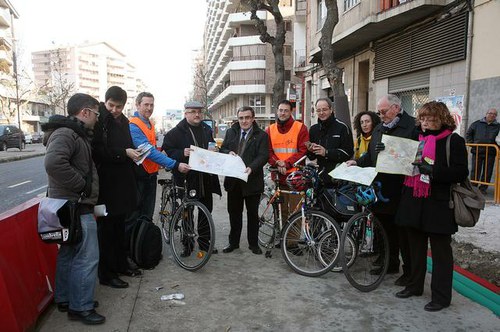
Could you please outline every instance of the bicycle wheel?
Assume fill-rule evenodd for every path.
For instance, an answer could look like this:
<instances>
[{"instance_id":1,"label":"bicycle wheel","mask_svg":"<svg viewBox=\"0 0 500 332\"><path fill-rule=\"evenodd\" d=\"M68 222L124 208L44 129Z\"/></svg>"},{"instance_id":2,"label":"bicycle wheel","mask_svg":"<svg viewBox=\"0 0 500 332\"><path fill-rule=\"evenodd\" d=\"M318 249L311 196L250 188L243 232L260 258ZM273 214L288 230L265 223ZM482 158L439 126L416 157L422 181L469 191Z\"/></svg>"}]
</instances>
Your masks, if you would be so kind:
<instances>
[{"instance_id":1,"label":"bicycle wheel","mask_svg":"<svg viewBox=\"0 0 500 332\"><path fill-rule=\"evenodd\" d=\"M211 257L215 239L215 229L212 217L209 211L201 202L195 201L187 201L178 208L172 219L169 232L170 236L170 245L172 253L176 262L183 268L190 271L196 271L205 265Z\"/></svg>"},{"instance_id":2,"label":"bicycle wheel","mask_svg":"<svg viewBox=\"0 0 500 332\"><path fill-rule=\"evenodd\" d=\"M180 206L181 202L180 198L175 197L174 191L171 186L171 182L162 186L162 190L160 207L159 212L161 227L163 237L166 244L170 244L169 230L170 226L170 222L178 206Z\"/></svg>"},{"instance_id":3,"label":"bicycle wheel","mask_svg":"<svg viewBox=\"0 0 500 332\"><path fill-rule=\"evenodd\" d=\"M342 234L342 243L345 243L350 238L354 243L356 254L354 261L349 265L349 260L344 258L349 257L349 253L345 251L346 246L341 246L341 252L340 254L343 272L350 284L359 290L364 292L368 292L377 288L382 281L387 271L389 256L389 247L387 235L382 225L378 219L370 213L363 212L355 215L349 220ZM376 269L382 272L376 273Z\"/></svg>"},{"instance_id":4,"label":"bicycle wheel","mask_svg":"<svg viewBox=\"0 0 500 332\"><path fill-rule=\"evenodd\" d=\"M328 215L320 211L308 211L305 215L305 221L304 230L302 227L302 213L297 213L291 216L282 233L282 243L281 247L283 256L286 262L293 270L299 274L312 277L320 276L331 270L336 263L339 253L340 233L338 224Z\"/></svg>"},{"instance_id":5,"label":"bicycle wheel","mask_svg":"<svg viewBox=\"0 0 500 332\"><path fill-rule=\"evenodd\" d=\"M356 254L356 248L354 244L354 240L348 235L347 240L344 244L344 253L347 258L347 266L351 266L355 260ZM339 244L335 241L335 237L329 236L332 234L327 234L329 235L323 237L320 241L319 247L320 249L320 259L322 259L322 252L329 249L325 248L339 247ZM336 263L333 267L331 271L334 272L342 272L342 266L339 258Z\"/></svg>"},{"instance_id":6,"label":"bicycle wheel","mask_svg":"<svg viewBox=\"0 0 500 332\"><path fill-rule=\"evenodd\" d=\"M272 204L269 204L271 197L267 194L262 194L260 199L258 211L259 215L259 226L258 241L261 246L265 248L270 249L274 248L277 236L276 235L276 218L274 207Z\"/></svg>"}]
</instances>

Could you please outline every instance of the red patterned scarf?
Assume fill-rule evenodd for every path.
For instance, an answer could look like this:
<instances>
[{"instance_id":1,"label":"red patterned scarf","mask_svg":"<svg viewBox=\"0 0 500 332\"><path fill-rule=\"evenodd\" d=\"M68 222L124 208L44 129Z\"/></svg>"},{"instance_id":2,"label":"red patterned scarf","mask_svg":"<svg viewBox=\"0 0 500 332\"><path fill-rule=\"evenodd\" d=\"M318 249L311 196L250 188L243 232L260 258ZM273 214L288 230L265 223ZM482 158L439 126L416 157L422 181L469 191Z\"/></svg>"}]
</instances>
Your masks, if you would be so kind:
<instances>
[{"instance_id":1,"label":"red patterned scarf","mask_svg":"<svg viewBox=\"0 0 500 332\"><path fill-rule=\"evenodd\" d=\"M421 162L422 162L427 158L435 162L436 146L436 141L440 140L446 137L452 133L450 130L447 129L437 135L429 135L425 136L421 134L419 136L419 141L424 141L424 149L423 147ZM421 174L419 173L412 176L406 176L404 183L405 186L413 188L413 197L428 197L430 193L431 187L430 183L428 183L421 181Z\"/></svg>"}]
</instances>

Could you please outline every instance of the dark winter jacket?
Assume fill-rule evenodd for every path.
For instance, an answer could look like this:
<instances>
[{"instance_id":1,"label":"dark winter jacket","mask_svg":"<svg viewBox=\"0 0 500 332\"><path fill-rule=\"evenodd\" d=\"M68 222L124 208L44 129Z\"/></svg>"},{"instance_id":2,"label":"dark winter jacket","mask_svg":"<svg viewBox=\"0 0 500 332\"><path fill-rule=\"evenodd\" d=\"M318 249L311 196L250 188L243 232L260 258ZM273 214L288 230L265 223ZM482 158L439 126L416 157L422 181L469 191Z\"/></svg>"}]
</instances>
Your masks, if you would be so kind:
<instances>
[{"instance_id":1,"label":"dark winter jacket","mask_svg":"<svg viewBox=\"0 0 500 332\"><path fill-rule=\"evenodd\" d=\"M310 142L318 144L322 146L326 149L326 153L325 157L317 155L311 152L308 152L308 158L312 160L317 160L320 169L324 169L322 176L323 180L327 186L332 182L331 177L327 174L335 168L337 164L344 162L350 159L354 152L354 147L352 134L349 128L344 123L340 121L332 114L329 118L324 121L319 120L317 124L311 126L309 133L310 138Z\"/></svg>"},{"instance_id":2,"label":"dark winter jacket","mask_svg":"<svg viewBox=\"0 0 500 332\"><path fill-rule=\"evenodd\" d=\"M383 126L383 122L375 127L372 136L367 152L356 161L359 167L375 167L379 153L375 151L376 144L381 142L382 136L383 134L405 138L410 138L414 137L415 129L415 119L405 112L402 111L400 120L394 128L389 129ZM373 208L373 211L377 213L390 214L395 214L398 206L404 179L404 175L399 175L382 173L378 173L374 181L380 181L382 185L382 192L383 196L389 199L389 203L383 203L379 201Z\"/></svg>"},{"instance_id":3,"label":"dark winter jacket","mask_svg":"<svg viewBox=\"0 0 500 332\"><path fill-rule=\"evenodd\" d=\"M122 113L116 120L101 102L99 121L95 126L94 131L94 137L92 142L94 163L95 162L99 176L99 195L98 204L105 204L109 214L114 215L118 215L127 214L135 210L137 203L137 192L134 169L134 163L131 159L127 157L126 148L134 148L129 128L129 121Z\"/></svg>"},{"instance_id":4,"label":"dark winter jacket","mask_svg":"<svg viewBox=\"0 0 500 332\"><path fill-rule=\"evenodd\" d=\"M252 129L249 135L246 139L245 147L242 155L240 155L246 166L251 168L252 171L246 183L239 179L231 177L225 177L224 184L225 190L229 192L233 190L237 184L241 185L243 197L262 193L264 189L263 172L263 166L267 163L268 157L268 136L254 121ZM228 153L231 151L238 153L238 149L241 132L240 124L236 122L226 133L220 152L223 153Z\"/></svg>"},{"instance_id":5,"label":"dark winter jacket","mask_svg":"<svg viewBox=\"0 0 500 332\"><path fill-rule=\"evenodd\" d=\"M93 212L93 206L96 204L99 192L97 172L92 159L91 139L92 131L85 128L83 122L74 117L66 117L59 115L55 115L49 118L49 122L41 126L45 134L43 143L47 148L44 161L46 172L48 176L48 197L78 201L83 192L84 196L81 202L84 206L81 213L89 213Z\"/></svg>"},{"instance_id":6,"label":"dark winter jacket","mask_svg":"<svg viewBox=\"0 0 500 332\"><path fill-rule=\"evenodd\" d=\"M457 134L452 134L450 142L450 166L447 165L446 154L446 138L436 141L436 157L432 174L430 195L425 198L419 198L413 197L413 188L403 186L402 196L395 219L396 224L409 227L416 228L424 232L442 234L454 234L457 230L457 226L454 219L453 209L449 207L450 195L450 184L462 182L468 176L467 153L464 139ZM439 134L442 130L435 133Z\"/></svg>"},{"instance_id":7,"label":"dark winter jacket","mask_svg":"<svg viewBox=\"0 0 500 332\"><path fill-rule=\"evenodd\" d=\"M189 129L189 125L184 118L178 125L165 134L161 151L165 151L169 157L179 162L189 163L189 158L184 156L184 149L188 148L192 145L196 145ZM182 186L185 178L188 184L188 189L195 189L200 197L204 197L209 194L215 193L222 196L219 180L217 175L213 175L196 171L190 171L186 174L180 173L176 168L173 173L177 185ZM203 128L202 142L198 142L198 146L205 149L208 149L208 142L214 142L211 128L203 122L199 125Z\"/></svg>"},{"instance_id":8,"label":"dark winter jacket","mask_svg":"<svg viewBox=\"0 0 500 332\"><path fill-rule=\"evenodd\" d=\"M495 144L495 140L500 130L500 124L496 120L489 124L487 122L485 118L472 123L467 131L466 136L466 143L472 143ZM478 154L484 155L486 151L486 147L479 147L477 150ZM490 147L488 153L491 154L495 153L496 149ZM476 148L472 148L470 152L476 155Z\"/></svg>"}]
</instances>

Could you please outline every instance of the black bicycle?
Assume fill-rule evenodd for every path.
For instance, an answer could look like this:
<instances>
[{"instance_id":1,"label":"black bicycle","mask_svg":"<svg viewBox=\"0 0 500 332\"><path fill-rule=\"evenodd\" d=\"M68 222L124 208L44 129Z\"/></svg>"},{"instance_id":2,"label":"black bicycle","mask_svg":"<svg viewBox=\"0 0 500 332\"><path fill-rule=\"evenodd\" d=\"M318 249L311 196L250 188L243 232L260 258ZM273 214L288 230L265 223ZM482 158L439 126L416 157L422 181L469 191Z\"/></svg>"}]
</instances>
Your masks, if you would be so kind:
<instances>
[{"instance_id":1,"label":"black bicycle","mask_svg":"<svg viewBox=\"0 0 500 332\"><path fill-rule=\"evenodd\" d=\"M188 191L185 183L184 187L176 186L173 179L161 179L157 181L162 187L161 203L159 212L162 232L165 242L169 244L174 258L178 265L187 270L192 271L196 271L205 265L209 260L212 254L215 240L215 228L211 213L201 202L196 199L196 191L192 190Z\"/></svg>"}]
</instances>

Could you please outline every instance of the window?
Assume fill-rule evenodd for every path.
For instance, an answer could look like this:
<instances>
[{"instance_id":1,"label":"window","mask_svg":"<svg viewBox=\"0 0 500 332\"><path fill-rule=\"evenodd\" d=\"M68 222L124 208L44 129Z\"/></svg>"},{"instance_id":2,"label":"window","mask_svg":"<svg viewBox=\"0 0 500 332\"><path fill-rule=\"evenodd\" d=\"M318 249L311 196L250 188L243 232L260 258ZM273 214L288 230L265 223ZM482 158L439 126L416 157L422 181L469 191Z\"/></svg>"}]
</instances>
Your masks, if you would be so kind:
<instances>
[{"instance_id":1,"label":"window","mask_svg":"<svg viewBox=\"0 0 500 332\"><path fill-rule=\"evenodd\" d=\"M265 96L263 95L250 95L249 98L249 103L248 103L254 110L256 114L265 114Z\"/></svg>"},{"instance_id":2,"label":"window","mask_svg":"<svg viewBox=\"0 0 500 332\"><path fill-rule=\"evenodd\" d=\"M360 0L344 0L344 11L346 11L353 7L359 3L360 3Z\"/></svg>"},{"instance_id":3,"label":"window","mask_svg":"<svg viewBox=\"0 0 500 332\"><path fill-rule=\"evenodd\" d=\"M326 19L327 13L326 5L324 0L318 0L317 5L317 30L321 30Z\"/></svg>"},{"instance_id":4,"label":"window","mask_svg":"<svg viewBox=\"0 0 500 332\"><path fill-rule=\"evenodd\" d=\"M291 79L291 70L285 70L284 73L284 80L286 81L290 81Z\"/></svg>"},{"instance_id":5,"label":"window","mask_svg":"<svg viewBox=\"0 0 500 332\"><path fill-rule=\"evenodd\" d=\"M286 20L284 21L285 31L292 31L292 22L288 20Z\"/></svg>"}]
</instances>

